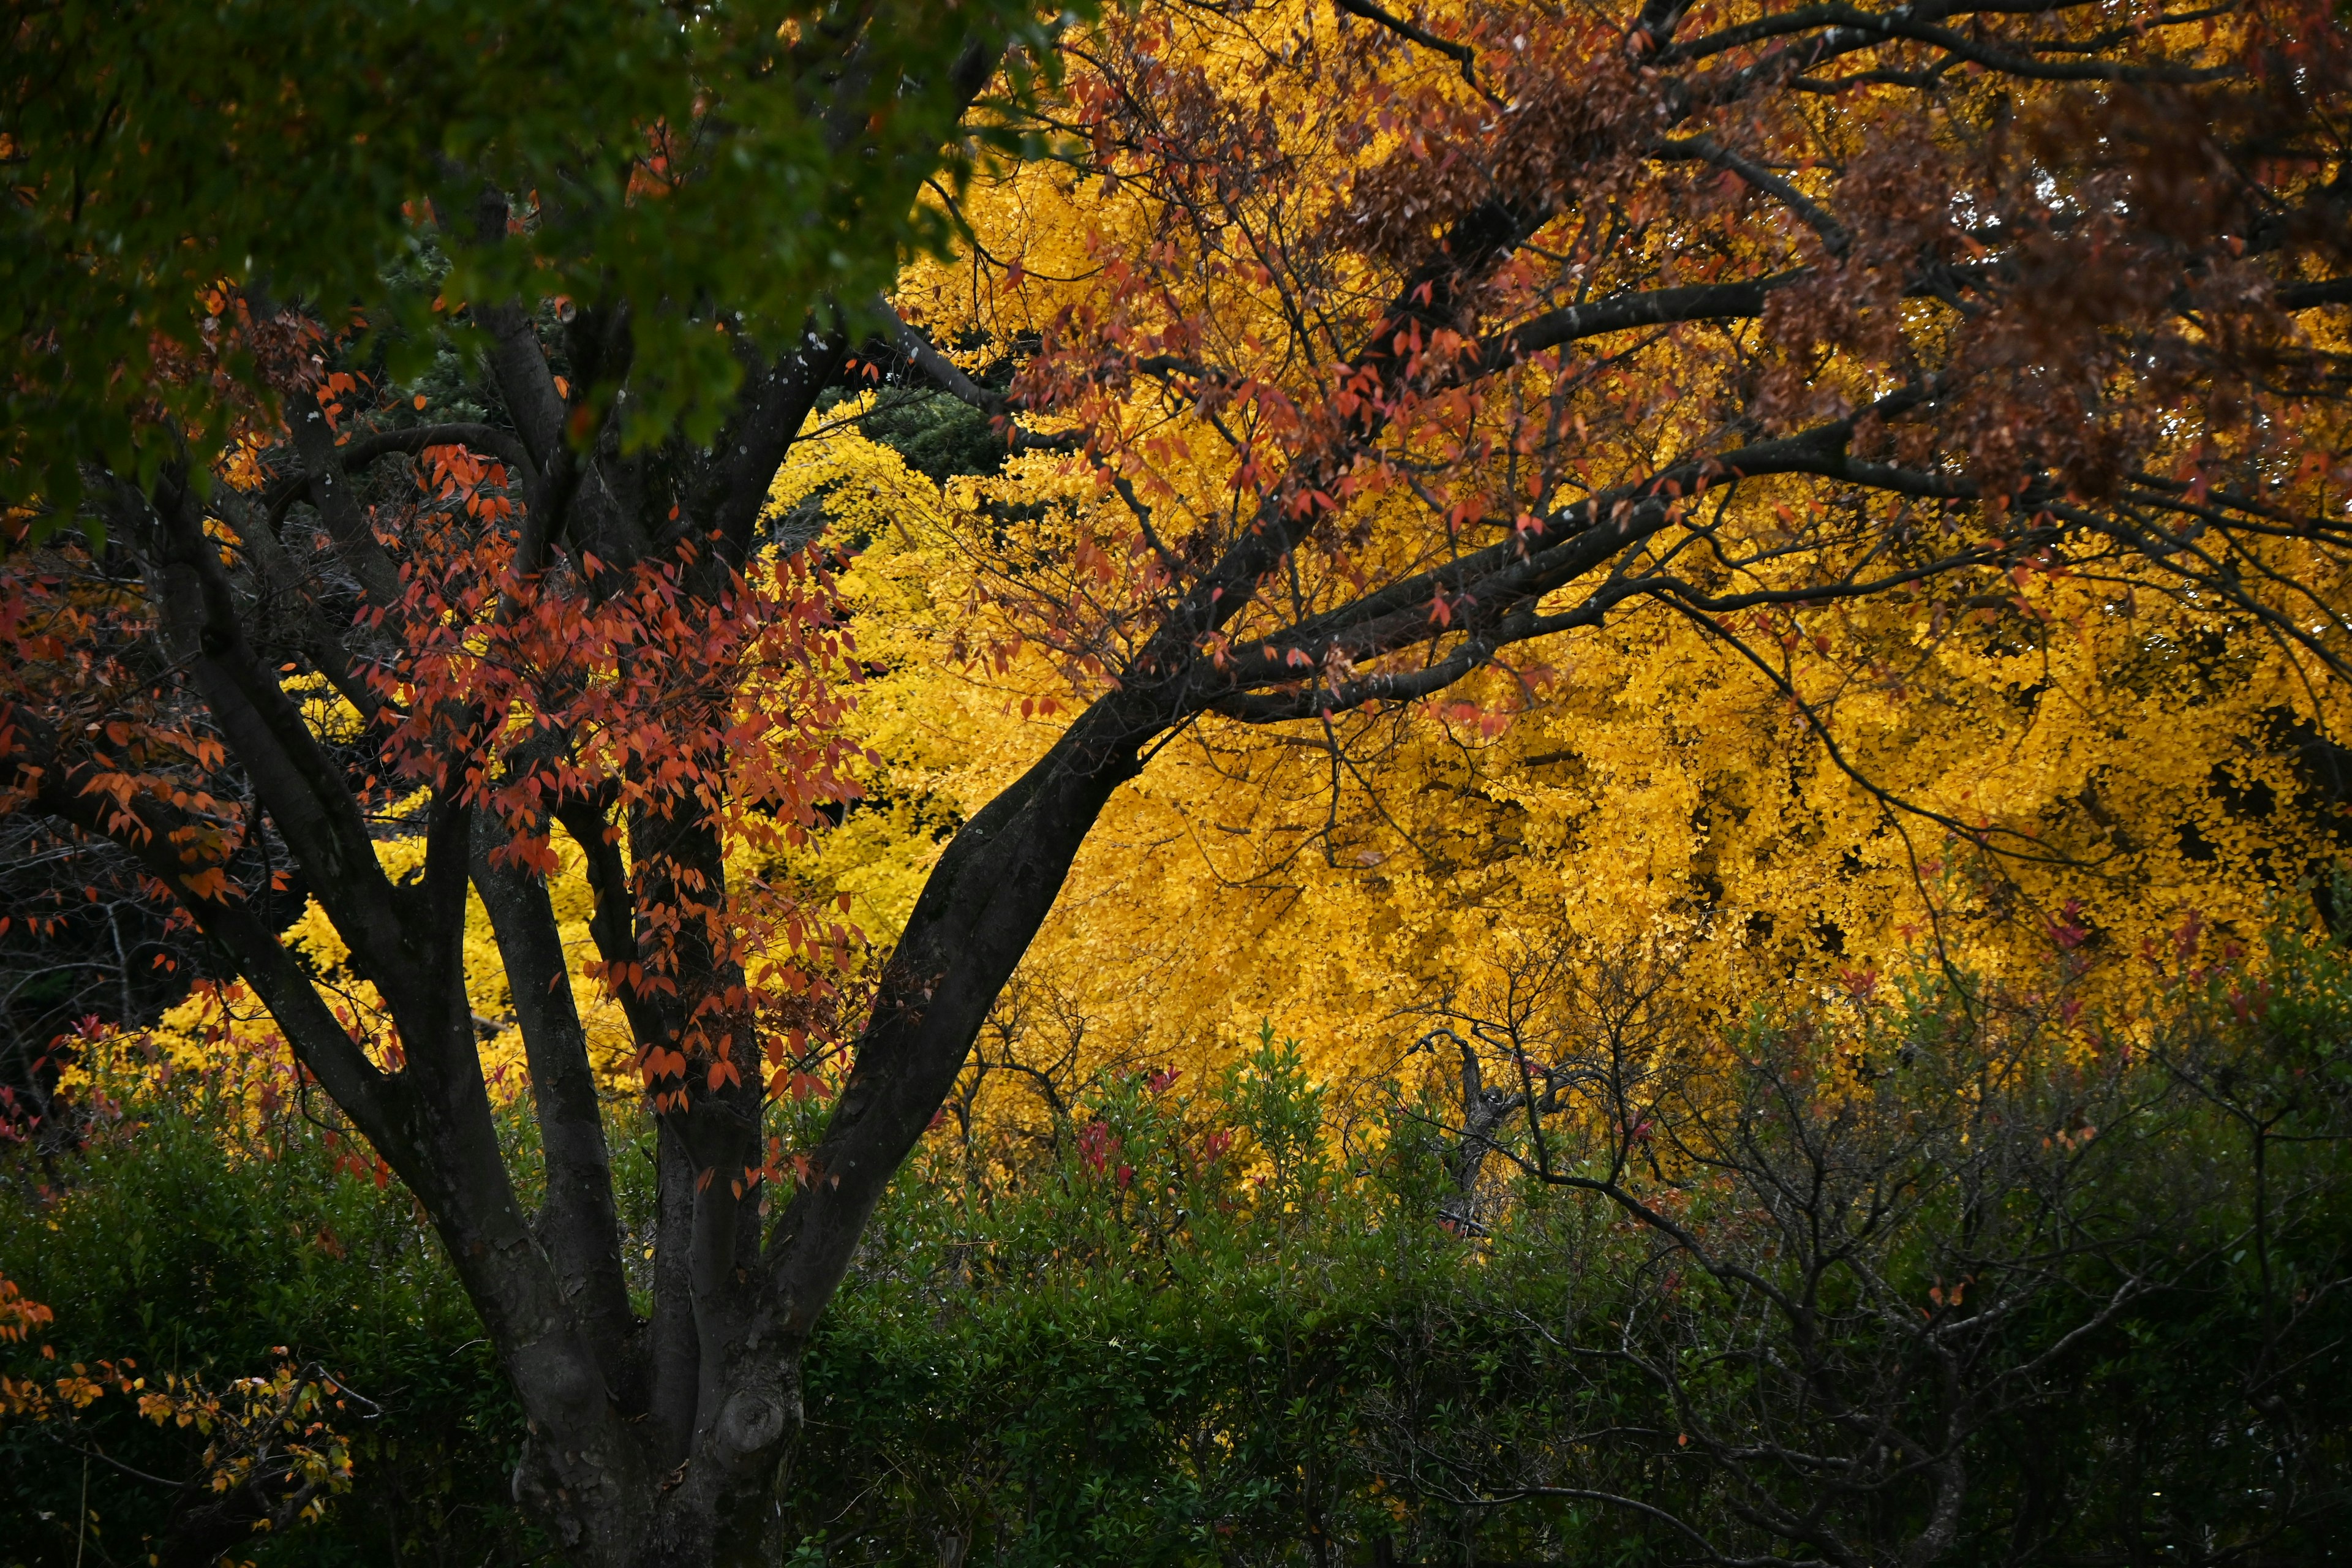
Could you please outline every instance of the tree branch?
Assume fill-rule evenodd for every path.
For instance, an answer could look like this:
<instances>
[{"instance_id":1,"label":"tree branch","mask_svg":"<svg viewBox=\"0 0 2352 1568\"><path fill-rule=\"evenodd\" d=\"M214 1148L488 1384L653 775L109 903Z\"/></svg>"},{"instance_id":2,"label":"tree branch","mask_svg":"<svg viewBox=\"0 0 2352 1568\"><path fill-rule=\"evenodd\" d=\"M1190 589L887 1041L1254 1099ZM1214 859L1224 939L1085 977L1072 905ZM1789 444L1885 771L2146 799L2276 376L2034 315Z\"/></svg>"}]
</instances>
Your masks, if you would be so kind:
<instances>
[{"instance_id":1,"label":"tree branch","mask_svg":"<svg viewBox=\"0 0 2352 1568\"><path fill-rule=\"evenodd\" d=\"M411 1166L404 1125L411 1112L402 1085L369 1060L317 993L308 974L261 920L225 894L199 890L204 866L184 857L178 846L200 841L199 823L150 795L120 799L101 786L94 767L64 757L47 721L19 704L0 709L0 761L19 788L27 789L36 808L90 837L116 844L162 883L255 988L297 1055L376 1147Z\"/></svg>"},{"instance_id":2,"label":"tree branch","mask_svg":"<svg viewBox=\"0 0 2352 1568\"><path fill-rule=\"evenodd\" d=\"M1811 276L1811 269L1797 269L1751 281L1682 286L1614 297L1558 309L1529 319L1486 341L1471 363L1471 375L1493 374L1554 347L1616 331L1675 323L1751 319L1761 314L1769 293Z\"/></svg>"},{"instance_id":3,"label":"tree branch","mask_svg":"<svg viewBox=\"0 0 2352 1568\"><path fill-rule=\"evenodd\" d=\"M314 395L306 391L289 400L289 419L306 488L304 492L319 511L335 550L374 607L390 615L397 611L403 595L398 568L375 537L344 479L345 466L324 413Z\"/></svg>"},{"instance_id":4,"label":"tree branch","mask_svg":"<svg viewBox=\"0 0 2352 1568\"><path fill-rule=\"evenodd\" d=\"M978 384L935 346L927 335L903 320L887 300L877 299L874 305L889 324L895 347L940 387L964 404L988 415L1002 426L1012 452L1037 450L1075 450L1083 445L1083 434L1073 430L1045 437L1027 431L1014 423L1014 411L1008 398Z\"/></svg>"},{"instance_id":5,"label":"tree branch","mask_svg":"<svg viewBox=\"0 0 2352 1568\"><path fill-rule=\"evenodd\" d=\"M1667 141L1659 144L1658 154L1664 159L1701 161L1736 174L1750 185L1772 195L1820 236L1831 256L1843 258L1852 244L1846 230L1828 212L1784 179L1741 153L1724 148L1706 136L1695 136L1676 141Z\"/></svg>"},{"instance_id":6,"label":"tree branch","mask_svg":"<svg viewBox=\"0 0 2352 1568\"><path fill-rule=\"evenodd\" d=\"M1388 11L1371 0L1333 0L1336 10L1363 18L1416 45L1454 60L1466 84L1484 93L1475 77L1475 54L1470 46L1438 37L1415 24Z\"/></svg>"},{"instance_id":7,"label":"tree branch","mask_svg":"<svg viewBox=\"0 0 2352 1568\"><path fill-rule=\"evenodd\" d=\"M475 824L471 873L489 916L508 978L509 997L525 1048L546 1170L545 1195L536 1227L565 1295L574 1303L606 1379L626 1405L636 1403L625 1386L624 1360L633 1319L619 1255L619 1227L607 1146L593 1067L545 882L523 868L495 863L499 837L494 819L483 812Z\"/></svg>"},{"instance_id":8,"label":"tree branch","mask_svg":"<svg viewBox=\"0 0 2352 1568\"><path fill-rule=\"evenodd\" d=\"M383 431L352 439L340 449L343 469L353 474L383 457L398 454L414 456L432 447L459 446L497 457L529 484L537 483L538 470L524 444L512 433L482 423L455 422Z\"/></svg>"},{"instance_id":9,"label":"tree branch","mask_svg":"<svg viewBox=\"0 0 2352 1568\"><path fill-rule=\"evenodd\" d=\"M169 475L159 486L155 507L164 566L164 617L194 654L193 672L199 690L287 841L312 875L317 893L351 945L386 964L377 982L394 1005L420 1004L413 972L398 961L410 935L394 890L382 870L363 816L339 771L324 754L296 706L265 673L245 637L232 587L182 480ZM372 558L390 565L379 549Z\"/></svg>"}]
</instances>

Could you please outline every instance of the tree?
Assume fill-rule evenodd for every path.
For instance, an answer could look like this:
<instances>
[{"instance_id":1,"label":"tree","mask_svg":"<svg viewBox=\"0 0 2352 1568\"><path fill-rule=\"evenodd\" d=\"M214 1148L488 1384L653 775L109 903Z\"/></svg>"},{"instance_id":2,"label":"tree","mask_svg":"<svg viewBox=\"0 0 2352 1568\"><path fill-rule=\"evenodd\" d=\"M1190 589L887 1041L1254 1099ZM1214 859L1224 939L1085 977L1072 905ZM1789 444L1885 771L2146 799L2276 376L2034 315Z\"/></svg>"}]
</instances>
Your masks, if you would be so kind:
<instances>
[{"instance_id":1,"label":"tree","mask_svg":"<svg viewBox=\"0 0 2352 1568\"><path fill-rule=\"evenodd\" d=\"M431 1213L534 1430L515 1489L583 1563L699 1562L758 1543L757 1498L793 1424L793 1355L838 1276L887 1166L819 1189L762 1245L764 1071L822 1005L832 932L817 912L726 872L724 846L800 834L835 787L830 685L844 651L815 564L762 550L768 479L849 343L845 313L938 228L913 203L919 182L969 163L957 126L991 79L1025 80L1043 37L1010 6L444 8L402 5L230 14L166 4L98 14L15 6L1 146L8 162L5 690L0 718L10 805L122 851L267 1006L302 1064ZM661 1115L665 1218L649 1320L633 1312L621 1262L603 1112L543 879L558 817L593 861L604 985L624 1001ZM546 1195L532 1213L500 1159L460 963L469 883L489 907L524 1036L540 1121ZM274 889L314 894L366 985L335 996L264 910ZM424 834L405 863L378 847L403 823Z\"/></svg>"},{"instance_id":2,"label":"tree","mask_svg":"<svg viewBox=\"0 0 2352 1568\"><path fill-rule=\"evenodd\" d=\"M1330 968L1386 934L1365 921L1489 870L1475 848L1516 791L1584 795L1579 837L1616 847L1626 802L1691 820L1693 906L1812 951L1881 942L1956 904L2072 930L2095 878L2123 905L2076 937L2130 945L2194 907L2200 866L2286 884L2329 851L2343 609L2341 143L2300 118L2339 86L2343 36L2326 16L2253 9L2153 30L2100 7L1866 18L1810 11L1654 16L1672 46L1607 15L1396 17L1347 6L1217 16L1152 10L1086 40L1060 128L1081 144L957 201L969 241L954 266L910 268L896 299L942 342L978 342L960 370L906 352L980 408L1022 408L1086 453L1034 452L949 497L935 560L901 568L900 601L933 592L944 646L1013 671L1021 699L1079 708L1027 780L971 819L1015 809L1067 854L1118 770L1152 756L1151 797L1284 799L1281 814L1192 813L1221 878L1332 856L1292 884L1368 883L1402 838L1440 847L1379 898L1330 895ZM1504 722L1538 730L1583 776L1482 767ZM1261 927L1177 937L1210 1003ZM1184 850L1091 876L1089 893L1179 909L1152 879ZM1599 855L1551 870L1588 906L1641 882ZM967 850L960 840L909 914L905 963ZM1184 833L1182 813L1121 809L1129 842ZM1412 784L1345 817L1334 797L1391 773ZM1726 896L1777 855L1782 897ZM1595 741L1674 744L1671 765ZM1644 731L1608 710L1644 700L1661 715ZM938 972L980 960L943 942Z\"/></svg>"},{"instance_id":3,"label":"tree","mask_svg":"<svg viewBox=\"0 0 2352 1568\"><path fill-rule=\"evenodd\" d=\"M383 59L295 124L295 182L225 180L215 230L180 234L187 149L225 145L225 170L278 168L239 106L304 101L270 69L236 93L191 92L166 35L77 35L27 14L8 131L30 237L11 329L11 482L28 537L77 507L91 540L10 557L6 743L18 803L131 851L265 1002L305 1064L432 1213L536 1430L518 1483L583 1562L695 1562L755 1548L794 1414L795 1361L892 1173L933 1118L1104 805L1170 736L1217 723L1299 726L1343 770L1355 727L1459 685L1475 714L1536 678L1518 653L1652 605L1762 674L1886 815L2015 857L2032 838L1887 792L1843 750L1829 694L1842 683L1900 708L1916 624L2087 585L2101 625L2147 599L2233 658L2267 647L2305 685L2284 717L2323 726L2342 662L2344 276L2343 37L2317 7L2258 3L2175 17L2032 0L2023 5L1393 14L1379 6L1141 9L1063 40L1072 89L1034 121L1073 181L1034 216L1093 245L1075 282L990 262L986 226L966 223L989 302L1042 299L1008 392L901 322L884 344L852 344L852 303L958 195L915 195L1014 26L1012 14L625 16L625 51L503 12L453 34L406 8L254 39L249 58ZM758 548L771 476L851 352L913 365L1100 490L980 530L992 616L1062 665L1083 706L1042 757L953 832L874 986L849 1080L785 1201L761 1117L834 1008L824 920L761 876L848 786L835 723L851 652L820 561ZM627 1300L590 1061L545 894L559 826L589 860L602 984L623 1006L662 1134L663 1222L648 1321ZM491 913L526 1044L544 1147L546 1201L530 1215L498 1156L456 950L469 881ZM260 889L299 876L371 989L337 1002L252 908ZM418 426L399 412L433 345L482 356L499 407ZM336 246L320 215L359 190L372 227ZM456 103L436 141L404 116L420 100ZM508 119L545 71L554 105ZM378 848L387 821L418 836L400 858ZM286 400L282 447L257 387Z\"/></svg>"}]
</instances>

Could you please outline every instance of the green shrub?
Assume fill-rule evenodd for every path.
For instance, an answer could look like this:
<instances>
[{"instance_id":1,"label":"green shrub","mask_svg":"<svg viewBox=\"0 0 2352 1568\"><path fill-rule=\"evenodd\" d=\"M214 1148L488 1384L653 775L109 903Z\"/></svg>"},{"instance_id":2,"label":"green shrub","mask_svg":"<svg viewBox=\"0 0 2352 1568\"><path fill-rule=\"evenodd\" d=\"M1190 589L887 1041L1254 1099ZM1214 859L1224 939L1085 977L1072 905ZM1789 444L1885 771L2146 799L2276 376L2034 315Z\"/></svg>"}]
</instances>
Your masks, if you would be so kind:
<instances>
[{"instance_id":1,"label":"green shrub","mask_svg":"<svg viewBox=\"0 0 2352 1568\"><path fill-rule=\"evenodd\" d=\"M1043 1121L1007 1104L923 1148L896 1185L807 1361L804 1426L784 1489L795 1563L1081 1564L1758 1561L2332 1562L2348 1521L2352 1217L2346 1143L2352 969L2341 949L2287 930L2249 964L2182 946L2133 1017L2086 1013L2067 964L2042 995L2008 996L1931 967L1838 997L1782 997L1727 1038L1706 1037L1595 970L1572 1050L1552 1056L1468 1025L1421 1079L1366 1086L1317 1085L1271 1029L1212 1085L1140 1072L1058 1085ZM226 1380L294 1358L347 1384L356 1479L319 1523L251 1546L260 1563L525 1563L541 1555L506 1500L518 1419L436 1243L405 1199L294 1096L264 1110L229 1076L123 1072L77 1149L21 1149L5 1163L0 1272L58 1312L45 1335L64 1363L114 1358ZM85 1458L33 1423L0 1425L12 1563L136 1563L173 1512L169 1491L106 1471L107 1459L168 1479L195 1473L193 1439L101 1400L81 1434L98 1448L85 1536L73 1531ZM646 1128L628 1124L616 1154L625 1223L640 1231L652 1213ZM1463 1100L1482 1055L1488 1114L1467 1147ZM516 1110L511 1152L528 1187L531 1128ZM12 1375L53 1372L28 1346L5 1347ZM814 1101L779 1109L803 1138L822 1113Z\"/></svg>"},{"instance_id":2,"label":"green shrub","mask_svg":"<svg viewBox=\"0 0 2352 1568\"><path fill-rule=\"evenodd\" d=\"M323 1107L290 1100L257 1112L239 1079L221 1074L125 1075L126 1097L89 1116L79 1147L46 1156L24 1151L4 1168L9 1202L0 1208L0 1273L56 1314L43 1334L58 1361L44 1363L30 1345L8 1347L16 1376L49 1376L61 1365L134 1359L142 1373L194 1373L216 1386L289 1360L326 1369L355 1394L338 1424L351 1444L358 1485L329 1506L324 1521L284 1541L255 1540L253 1558L309 1563L519 1561L526 1545L506 1492L520 1422L467 1301L406 1195L305 1114ZM171 1482L197 1477L204 1443L196 1432L143 1422L128 1399L91 1405L78 1452L38 1424L0 1423L0 1507L26 1525L0 1545L0 1559L12 1563L142 1563L174 1512L204 1500L129 1476L108 1460ZM87 1459L90 1515L78 1537L75 1511Z\"/></svg>"}]
</instances>

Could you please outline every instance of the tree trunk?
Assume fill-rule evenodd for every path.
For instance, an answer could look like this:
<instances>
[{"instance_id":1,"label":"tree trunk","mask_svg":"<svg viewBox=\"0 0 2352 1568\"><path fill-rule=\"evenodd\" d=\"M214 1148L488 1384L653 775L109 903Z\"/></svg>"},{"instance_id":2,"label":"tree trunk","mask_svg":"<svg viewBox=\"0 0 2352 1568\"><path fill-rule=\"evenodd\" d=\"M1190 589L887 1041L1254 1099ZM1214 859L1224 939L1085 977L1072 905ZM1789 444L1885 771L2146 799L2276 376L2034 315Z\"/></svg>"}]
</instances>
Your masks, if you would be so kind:
<instances>
[{"instance_id":1,"label":"tree trunk","mask_svg":"<svg viewBox=\"0 0 2352 1568\"><path fill-rule=\"evenodd\" d=\"M1045 757L957 833L932 873L890 963L842 1097L809 1170L754 1267L698 1289L704 1366L688 1458L673 1470L651 1477L639 1538L625 1544L582 1510L575 1556L600 1568L711 1568L718 1564L774 1564L791 1544L781 1539L781 1495L791 1446L801 1427L800 1361L819 1317L847 1271L866 1220L951 1088L988 1011L1047 914L1087 835L1118 784L1137 773L1137 751L1160 724L1143 702L1114 697L1095 705ZM562 1513L571 1507L559 1490L541 1490L543 1502Z\"/></svg>"}]
</instances>

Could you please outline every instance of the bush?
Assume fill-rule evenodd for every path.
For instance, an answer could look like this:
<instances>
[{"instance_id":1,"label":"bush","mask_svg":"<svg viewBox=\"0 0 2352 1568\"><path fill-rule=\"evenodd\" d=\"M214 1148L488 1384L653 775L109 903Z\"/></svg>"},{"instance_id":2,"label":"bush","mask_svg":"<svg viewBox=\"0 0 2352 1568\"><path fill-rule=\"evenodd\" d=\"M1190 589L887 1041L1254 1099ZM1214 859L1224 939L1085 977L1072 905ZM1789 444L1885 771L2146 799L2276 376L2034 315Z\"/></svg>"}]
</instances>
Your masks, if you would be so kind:
<instances>
[{"instance_id":1,"label":"bush","mask_svg":"<svg viewBox=\"0 0 2352 1568\"><path fill-rule=\"evenodd\" d=\"M1271 1029L1219 1080L1118 1071L971 1100L900 1177L812 1352L785 1501L798 1563L1188 1564L1509 1562L2332 1562L2346 1533L2352 1229L2344 1137L2352 1087L2352 965L2339 948L2284 930L2253 957L2200 950L2189 930L2126 1006L2063 960L2039 994L2012 994L1934 966L1777 1002L1728 1031L1678 1015L1659 975L1620 957L1557 964L1540 1010L1437 1019L1406 1076L1317 1085ZM354 1395L334 1417L355 1476L318 1522L237 1548L259 1563L524 1563L541 1555L506 1501L518 1420L436 1246L406 1200L278 1070L255 1058L177 1070L134 1039L91 1047L78 1147L18 1150L6 1165L0 1271L58 1316L8 1352L16 1378L106 1359L224 1382L291 1363ZM197 1436L109 1396L75 1420L3 1426L15 1563L131 1563L184 1549L193 1495L127 1478L200 1476ZM625 1223L649 1224L649 1161L621 1149ZM532 1165L529 1118L509 1110L518 1173ZM779 1110L803 1137L822 1114L814 1099ZM93 1478L79 1544L74 1513L86 1461Z\"/></svg>"},{"instance_id":2,"label":"bush","mask_svg":"<svg viewBox=\"0 0 2352 1568\"><path fill-rule=\"evenodd\" d=\"M173 1071L132 1038L88 1047L79 1147L47 1154L24 1150L0 1172L9 1200L0 1210L0 1273L56 1314L37 1338L14 1348L12 1374L42 1380L74 1363L134 1361L139 1376L200 1376L215 1388L287 1363L319 1369L355 1395L337 1415L360 1484L328 1506L322 1521L282 1541L257 1536L237 1556L308 1563L519 1561L529 1552L507 1495L520 1422L463 1294L406 1196L347 1140L311 1119L325 1104L297 1092L277 1065L247 1058L198 1071ZM26 1524L0 1550L10 1563L143 1563L214 1496L204 1483L204 1433L142 1419L131 1399L93 1403L68 1436L49 1423L0 1423L5 1510ZM87 1467L89 1516L77 1531L76 1509Z\"/></svg>"},{"instance_id":3,"label":"bush","mask_svg":"<svg viewBox=\"0 0 2352 1568\"><path fill-rule=\"evenodd\" d=\"M1055 1133L934 1148L901 1180L814 1353L792 1506L806 1561L1144 1564L1208 1563L2331 1561L2347 1523L2347 1287L2352 1283L2344 1112L2352 971L2340 949L2284 931L2252 967L2232 953L2200 966L2194 934L2131 1012L2087 1010L2081 964L2059 961L2046 994L2011 995L1933 968L1761 1012L1728 1041L1694 1032L1658 1001L1668 988L1595 959L1548 1036L1526 1018L1454 1019L1462 1068L1340 1104L1270 1037L1214 1091L1187 1097L1159 1074L1063 1087Z\"/></svg>"}]
</instances>

